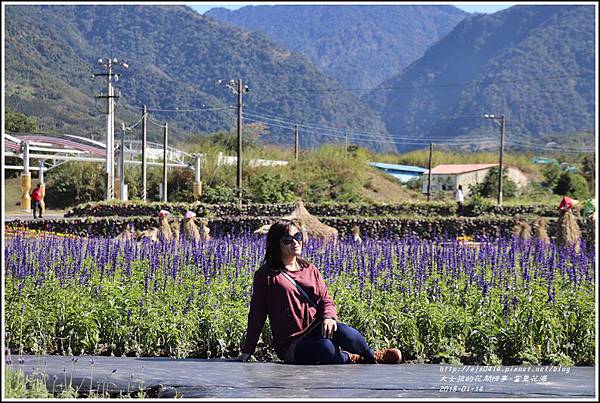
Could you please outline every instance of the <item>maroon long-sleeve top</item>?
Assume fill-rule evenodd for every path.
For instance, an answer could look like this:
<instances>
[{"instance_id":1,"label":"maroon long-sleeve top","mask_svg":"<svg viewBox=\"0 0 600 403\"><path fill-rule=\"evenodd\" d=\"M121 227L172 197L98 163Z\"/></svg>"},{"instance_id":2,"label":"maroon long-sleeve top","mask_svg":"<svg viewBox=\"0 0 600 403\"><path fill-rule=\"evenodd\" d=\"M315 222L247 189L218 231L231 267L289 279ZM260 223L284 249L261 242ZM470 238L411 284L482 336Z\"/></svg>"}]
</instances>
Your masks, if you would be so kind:
<instances>
[{"instance_id":1,"label":"maroon long-sleeve top","mask_svg":"<svg viewBox=\"0 0 600 403\"><path fill-rule=\"evenodd\" d=\"M312 263L309 267L293 272L287 272L305 291L318 308L313 307L291 282L280 273L272 271L263 264L254 274L253 287L245 342L242 349L243 353L253 354L261 332L268 315L272 333L273 347L279 358L283 360L287 349L293 341L307 331L315 321L329 317L337 320L337 312L333 300L329 295L326 286L318 269Z\"/></svg>"}]
</instances>

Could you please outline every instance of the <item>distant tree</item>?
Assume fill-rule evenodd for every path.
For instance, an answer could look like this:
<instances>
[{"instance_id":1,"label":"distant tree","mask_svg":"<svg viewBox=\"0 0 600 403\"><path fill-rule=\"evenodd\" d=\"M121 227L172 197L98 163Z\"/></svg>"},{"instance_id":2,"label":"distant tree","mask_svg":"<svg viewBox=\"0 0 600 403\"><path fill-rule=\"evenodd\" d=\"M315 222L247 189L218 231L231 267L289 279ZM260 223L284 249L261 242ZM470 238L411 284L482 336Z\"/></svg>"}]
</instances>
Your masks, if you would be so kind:
<instances>
[{"instance_id":1,"label":"distant tree","mask_svg":"<svg viewBox=\"0 0 600 403\"><path fill-rule=\"evenodd\" d=\"M593 155L585 155L581 163L581 170L582 174L586 179L588 183L588 189L591 193L595 193L595 161Z\"/></svg>"},{"instance_id":2,"label":"distant tree","mask_svg":"<svg viewBox=\"0 0 600 403\"><path fill-rule=\"evenodd\" d=\"M565 172L560 176L554 189L554 193L561 195L572 197L576 199L585 199L589 197L588 185L587 181L584 176L576 173L569 172Z\"/></svg>"},{"instance_id":3,"label":"distant tree","mask_svg":"<svg viewBox=\"0 0 600 403\"><path fill-rule=\"evenodd\" d=\"M406 182L406 186L407 188L412 190L421 191L423 187L424 180L424 176L421 176L413 178Z\"/></svg>"},{"instance_id":4,"label":"distant tree","mask_svg":"<svg viewBox=\"0 0 600 403\"><path fill-rule=\"evenodd\" d=\"M5 114L5 130L12 133L27 132L35 132L37 129L37 124L35 119L25 114L8 109L6 109Z\"/></svg>"},{"instance_id":5,"label":"distant tree","mask_svg":"<svg viewBox=\"0 0 600 403\"><path fill-rule=\"evenodd\" d=\"M104 178L101 165L89 162L68 162L48 172L46 182L45 204L50 208L64 208L91 201L99 201L103 199L104 195Z\"/></svg>"},{"instance_id":6,"label":"distant tree","mask_svg":"<svg viewBox=\"0 0 600 403\"><path fill-rule=\"evenodd\" d=\"M285 203L294 201L295 197L294 190L295 185L293 181L288 181L279 174L275 174L264 172L251 176L248 182L248 188L249 196L254 203Z\"/></svg>"},{"instance_id":7,"label":"distant tree","mask_svg":"<svg viewBox=\"0 0 600 403\"><path fill-rule=\"evenodd\" d=\"M22 113L9 109L5 109L5 131L10 133L29 132L35 132L37 129L37 124L34 118ZM22 162L21 158L15 157L5 157L5 165L21 165ZM13 170L5 170L5 178L17 177L20 175L19 171Z\"/></svg>"},{"instance_id":8,"label":"distant tree","mask_svg":"<svg viewBox=\"0 0 600 403\"><path fill-rule=\"evenodd\" d=\"M559 166L555 164L547 164L542 170L543 175L545 180L544 181L545 186L551 189L555 187L562 172Z\"/></svg>"},{"instance_id":9,"label":"distant tree","mask_svg":"<svg viewBox=\"0 0 600 403\"><path fill-rule=\"evenodd\" d=\"M482 183L469 187L473 195L477 195L489 198L496 198L498 195L499 168L491 168ZM512 197L516 196L518 192L518 188L516 183L508 177L507 170L504 168L503 177L503 192L502 190L503 197Z\"/></svg>"}]
</instances>

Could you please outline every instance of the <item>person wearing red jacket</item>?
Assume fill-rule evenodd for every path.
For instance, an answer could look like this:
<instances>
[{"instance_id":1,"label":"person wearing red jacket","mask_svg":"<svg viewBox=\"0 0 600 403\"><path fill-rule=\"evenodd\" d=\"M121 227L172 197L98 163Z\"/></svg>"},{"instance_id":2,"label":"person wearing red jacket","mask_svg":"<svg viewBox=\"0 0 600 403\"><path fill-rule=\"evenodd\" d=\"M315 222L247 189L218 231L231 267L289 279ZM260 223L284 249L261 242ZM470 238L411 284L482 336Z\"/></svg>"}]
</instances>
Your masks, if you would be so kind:
<instances>
[{"instance_id":1,"label":"person wearing red jacket","mask_svg":"<svg viewBox=\"0 0 600 403\"><path fill-rule=\"evenodd\" d=\"M42 207L41 202L43 198L41 187L42 186L38 183L36 188L35 188L31 194L32 207L33 213L33 218L36 219L36 213L39 208L39 218L43 218L42 215Z\"/></svg>"},{"instance_id":2,"label":"person wearing red jacket","mask_svg":"<svg viewBox=\"0 0 600 403\"><path fill-rule=\"evenodd\" d=\"M298 230L299 226L292 220L280 220L272 225L268 231L265 257L262 265L254 274L253 287L245 341L237 360L246 361L254 353L261 331L268 316L272 333L272 345L278 357L286 363L297 364L386 363L397 363L402 359L399 349L391 349L372 351L363 336L355 329L338 321L336 308L319 271L315 266L300 256L304 240L304 234Z\"/></svg>"}]
</instances>

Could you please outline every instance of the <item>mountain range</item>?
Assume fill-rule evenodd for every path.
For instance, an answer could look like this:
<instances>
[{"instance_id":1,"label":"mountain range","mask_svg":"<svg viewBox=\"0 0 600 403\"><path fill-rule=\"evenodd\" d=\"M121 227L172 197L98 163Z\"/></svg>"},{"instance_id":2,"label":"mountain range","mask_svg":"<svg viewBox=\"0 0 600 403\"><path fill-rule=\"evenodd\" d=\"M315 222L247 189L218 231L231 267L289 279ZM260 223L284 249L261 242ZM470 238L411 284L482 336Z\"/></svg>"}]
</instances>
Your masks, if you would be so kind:
<instances>
[{"instance_id":1,"label":"mountain range","mask_svg":"<svg viewBox=\"0 0 600 403\"><path fill-rule=\"evenodd\" d=\"M593 147L596 114L595 95L596 84L595 71L595 11L592 5L544 5L540 6L514 6L494 14L469 16L457 25L448 35L428 49L423 56L401 72L380 84L381 89L371 92L367 98L370 106L382 115L389 133L397 140L398 149L412 148L410 142L419 138L453 142L470 148L497 144L499 129L493 122L483 119L483 114L506 115L506 145L515 148L527 148L554 139L562 146L578 148L584 144L569 144L575 137Z\"/></svg>"},{"instance_id":2,"label":"mountain range","mask_svg":"<svg viewBox=\"0 0 600 403\"><path fill-rule=\"evenodd\" d=\"M399 150L421 148L429 142L472 150L498 147L498 129L494 123L483 119L483 114L506 115L507 148L545 150L542 144L553 142L563 146L573 143L589 147L594 146L595 99L595 21L594 6L564 5L515 6L493 14L464 14L452 6L421 6L249 6L233 11L220 8L209 10L206 15L268 34L273 40L304 53L318 67L351 89L366 75L372 84L382 77L379 73L385 71L388 76L367 93L356 91L357 96L379 114ZM396 66L396 73L390 73L393 59L385 50L395 46L399 54L414 56L403 59L411 62ZM360 39L348 33L359 25L366 26ZM380 38L377 57L369 51L377 47L370 38ZM432 36L434 24L440 25L438 41ZM352 49L361 49L363 57L353 57ZM427 50L416 57L414 51L424 46ZM402 51L396 45L403 41ZM410 28L401 32L398 27Z\"/></svg>"},{"instance_id":3,"label":"mountain range","mask_svg":"<svg viewBox=\"0 0 600 403\"><path fill-rule=\"evenodd\" d=\"M234 10L223 8L213 8L203 15L254 31L262 32L274 41L291 50L304 54L320 71L337 80L346 88L367 88L376 86L386 79L398 73L421 56L429 47L449 33L468 13L449 5L263 5L259 6L247 6Z\"/></svg>"},{"instance_id":4,"label":"mountain range","mask_svg":"<svg viewBox=\"0 0 600 403\"><path fill-rule=\"evenodd\" d=\"M236 124L236 97L227 87L215 85L215 80L243 80L250 90L244 97L245 123L268 123L269 127L261 136L268 143L292 144L294 122L310 122L312 126L300 127L301 147L309 147L328 142L344 142L343 130L368 130L377 133L365 144L375 149L393 151L395 146L387 137L383 123L377 115L333 79L319 72L303 55L289 50L271 41L264 35L228 25L200 15L187 6L171 6L7 5L5 23L5 99L7 107L35 117L41 130L84 135L94 133L101 138L104 131L105 103L93 97L105 89L105 80L89 80L92 72L103 72L95 62L100 58L117 58L130 64L116 84L121 94L118 102L117 121L132 123L139 119L141 105L147 105L153 122L150 138L162 139L159 124L169 122L171 139L185 140L189 135L234 128Z\"/></svg>"},{"instance_id":5,"label":"mountain range","mask_svg":"<svg viewBox=\"0 0 600 403\"><path fill-rule=\"evenodd\" d=\"M428 142L468 149L497 148L498 127L483 114L506 115L506 146L524 149L550 141L574 147L594 144L596 69L595 9L593 5L518 5L492 14L466 14L452 6L332 6L248 6L235 11L209 10L204 17L186 6L140 5L79 5L5 5L5 106L36 117L41 130L84 135L92 133L102 139L105 124L104 103L93 96L105 89L102 79L90 80L90 74L102 71L96 64L97 58L120 58L130 65L116 85L120 92L116 120L132 123L140 119L140 105L148 105L152 120L150 138L162 139L158 124L168 121L172 138L184 142L190 135L234 128L236 96L214 80L242 79L251 89L244 97L244 122L262 125L261 139L267 143L292 144L294 124L299 124L301 148L316 146L326 142L343 142L346 135L351 142L382 152L426 147Z\"/></svg>"}]
</instances>

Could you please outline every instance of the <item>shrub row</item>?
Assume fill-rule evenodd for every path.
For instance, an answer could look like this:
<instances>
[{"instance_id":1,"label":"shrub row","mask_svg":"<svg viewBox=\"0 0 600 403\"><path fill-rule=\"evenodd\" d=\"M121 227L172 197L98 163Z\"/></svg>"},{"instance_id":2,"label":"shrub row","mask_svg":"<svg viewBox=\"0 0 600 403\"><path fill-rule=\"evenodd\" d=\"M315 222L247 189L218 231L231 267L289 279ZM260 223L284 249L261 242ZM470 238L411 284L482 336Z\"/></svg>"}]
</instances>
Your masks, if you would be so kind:
<instances>
[{"instance_id":1,"label":"shrub row","mask_svg":"<svg viewBox=\"0 0 600 403\"><path fill-rule=\"evenodd\" d=\"M204 217L275 216L284 216L290 213L294 208L293 203L281 204L249 204L240 206L236 204L229 203L219 204L190 203L134 202L97 202L80 205L66 213L64 217L151 216L156 216L161 209L165 209L176 215L183 215L187 210L191 210ZM456 210L456 204L447 202L432 202L428 203L384 204L356 204L338 203L316 204L308 203L304 205L311 214L320 217L334 217L357 216L363 217L402 216L410 215L417 216L453 216ZM532 216L557 217L558 213L555 207L542 205L532 206L502 206L474 205L466 204L465 209L465 215L472 216L488 215L503 216Z\"/></svg>"},{"instance_id":2,"label":"shrub row","mask_svg":"<svg viewBox=\"0 0 600 403\"><path fill-rule=\"evenodd\" d=\"M462 235L477 237L510 237L518 219L513 217L430 217L421 219L377 217L372 218L356 217L321 217L322 222L337 229L341 238L350 237L352 227L359 225L362 236L373 238L414 236L425 239L431 239L437 237L454 237ZM133 223L136 229L141 230L159 225L157 219L150 216L65 218L40 221L30 221L16 220L5 223L9 227L23 227L36 230L45 230L82 236L91 236L114 237L123 231L129 223ZM259 216L240 216L227 218L218 217L209 219L209 226L213 236L231 235L254 231L262 226L273 222L277 217ZM556 219L548 218L548 235L554 237L556 233ZM586 237L591 229L580 221L581 234ZM531 222L532 230L535 231L535 225Z\"/></svg>"}]
</instances>

